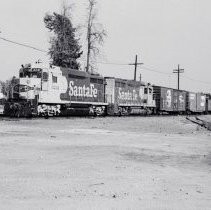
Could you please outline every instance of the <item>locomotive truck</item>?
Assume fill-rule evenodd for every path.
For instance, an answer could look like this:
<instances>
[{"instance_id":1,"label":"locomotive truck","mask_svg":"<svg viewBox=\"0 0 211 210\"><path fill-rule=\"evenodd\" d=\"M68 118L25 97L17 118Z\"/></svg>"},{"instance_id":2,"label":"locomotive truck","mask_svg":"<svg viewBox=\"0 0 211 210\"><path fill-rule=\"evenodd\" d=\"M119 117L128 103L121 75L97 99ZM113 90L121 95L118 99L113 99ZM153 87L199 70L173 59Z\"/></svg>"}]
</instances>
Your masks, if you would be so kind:
<instances>
[{"instance_id":1,"label":"locomotive truck","mask_svg":"<svg viewBox=\"0 0 211 210\"><path fill-rule=\"evenodd\" d=\"M35 116L56 116L81 115L125 115L144 112L147 113L153 113L155 109L155 102L153 98L153 88L151 84L139 81L127 80L110 77L103 77L97 74L92 74L81 71L49 65L45 65L40 63L31 64L23 65L19 72L19 77L16 81L12 89L11 97L7 101L5 105L5 114L8 116L22 117Z\"/></svg>"}]
</instances>

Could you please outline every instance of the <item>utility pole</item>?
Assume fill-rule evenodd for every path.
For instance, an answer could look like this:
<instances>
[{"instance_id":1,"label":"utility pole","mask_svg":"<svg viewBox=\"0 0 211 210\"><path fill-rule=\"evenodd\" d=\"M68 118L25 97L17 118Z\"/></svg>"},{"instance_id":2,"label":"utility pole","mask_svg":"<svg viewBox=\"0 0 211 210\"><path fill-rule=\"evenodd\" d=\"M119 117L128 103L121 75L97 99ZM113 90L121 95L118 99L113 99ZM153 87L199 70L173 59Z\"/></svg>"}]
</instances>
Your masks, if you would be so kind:
<instances>
[{"instance_id":1,"label":"utility pole","mask_svg":"<svg viewBox=\"0 0 211 210\"><path fill-rule=\"evenodd\" d=\"M173 73L177 73L178 77L178 90L180 90L180 74L183 73L184 73L184 69L180 69L180 65L178 65L178 69L173 70Z\"/></svg>"},{"instance_id":2,"label":"utility pole","mask_svg":"<svg viewBox=\"0 0 211 210\"><path fill-rule=\"evenodd\" d=\"M139 65L143 65L143 63L138 63L137 60L138 60L138 56L136 55L135 59L135 63L128 64L130 65L134 65L135 66L134 75L134 81L136 81L137 67Z\"/></svg>"},{"instance_id":3,"label":"utility pole","mask_svg":"<svg viewBox=\"0 0 211 210\"><path fill-rule=\"evenodd\" d=\"M92 7L89 15L88 23L87 38L87 46L88 44L87 48L88 46L87 53L87 61L86 72L89 72L90 60L91 42L90 44L91 38L91 17Z\"/></svg>"}]
</instances>

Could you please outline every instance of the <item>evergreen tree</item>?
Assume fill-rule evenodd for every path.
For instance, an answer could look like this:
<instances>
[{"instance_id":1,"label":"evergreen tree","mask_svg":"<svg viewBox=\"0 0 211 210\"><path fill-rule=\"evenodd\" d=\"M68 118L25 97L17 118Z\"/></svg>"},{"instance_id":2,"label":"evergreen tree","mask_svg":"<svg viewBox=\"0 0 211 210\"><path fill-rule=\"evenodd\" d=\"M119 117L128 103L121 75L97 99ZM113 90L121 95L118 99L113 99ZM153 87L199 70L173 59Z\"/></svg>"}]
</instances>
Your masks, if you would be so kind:
<instances>
[{"instance_id":1,"label":"evergreen tree","mask_svg":"<svg viewBox=\"0 0 211 210\"><path fill-rule=\"evenodd\" d=\"M57 66L70 68L75 69L79 69L80 66L77 60L82 54L81 47L78 42L80 41L75 37L76 28L74 28L69 18L64 15L56 14L58 13L53 13L53 15L51 15L47 14L44 18L44 22L47 29L48 29L55 34L54 35L50 40L51 48L50 46L49 53L52 60L52 64Z\"/></svg>"}]
</instances>

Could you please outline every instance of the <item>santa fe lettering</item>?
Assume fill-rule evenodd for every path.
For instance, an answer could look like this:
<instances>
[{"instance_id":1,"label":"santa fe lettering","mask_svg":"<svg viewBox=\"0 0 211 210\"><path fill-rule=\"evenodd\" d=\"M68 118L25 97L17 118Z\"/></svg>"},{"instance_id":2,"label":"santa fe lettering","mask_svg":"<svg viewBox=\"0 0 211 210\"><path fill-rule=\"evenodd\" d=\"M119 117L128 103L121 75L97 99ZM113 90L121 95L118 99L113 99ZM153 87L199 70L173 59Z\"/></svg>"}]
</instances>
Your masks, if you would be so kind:
<instances>
[{"instance_id":1,"label":"santa fe lettering","mask_svg":"<svg viewBox=\"0 0 211 210\"><path fill-rule=\"evenodd\" d=\"M97 96L97 90L98 89L94 88L94 84L90 84L90 86L88 87L84 86L86 85L80 86L74 85L74 81L70 81L70 86L69 84L70 89L69 92L70 96L74 96L78 97L76 96L83 97L92 97L96 98Z\"/></svg>"},{"instance_id":2,"label":"santa fe lettering","mask_svg":"<svg viewBox=\"0 0 211 210\"><path fill-rule=\"evenodd\" d=\"M129 90L125 92L121 90L123 89L121 88L119 88L119 92L118 97L120 100L128 100L132 101L130 100L134 101L137 100L138 95L137 95L135 90L134 89L131 93Z\"/></svg>"}]
</instances>

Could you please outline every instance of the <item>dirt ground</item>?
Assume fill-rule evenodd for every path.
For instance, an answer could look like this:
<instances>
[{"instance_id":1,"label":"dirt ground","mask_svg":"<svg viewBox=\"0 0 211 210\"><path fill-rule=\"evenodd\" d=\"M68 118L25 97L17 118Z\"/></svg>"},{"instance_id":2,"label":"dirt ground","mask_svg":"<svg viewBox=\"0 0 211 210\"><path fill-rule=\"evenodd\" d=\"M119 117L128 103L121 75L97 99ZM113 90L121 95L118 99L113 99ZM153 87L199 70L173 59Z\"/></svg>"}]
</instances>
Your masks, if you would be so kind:
<instances>
[{"instance_id":1,"label":"dirt ground","mask_svg":"<svg viewBox=\"0 0 211 210\"><path fill-rule=\"evenodd\" d=\"M0 119L0 210L6 210L20 209L25 210L51 210L82 209L99 210L103 209L160 210L211 210L211 132L190 123L182 116L176 117L146 117L68 118L20 120Z\"/></svg>"}]
</instances>

